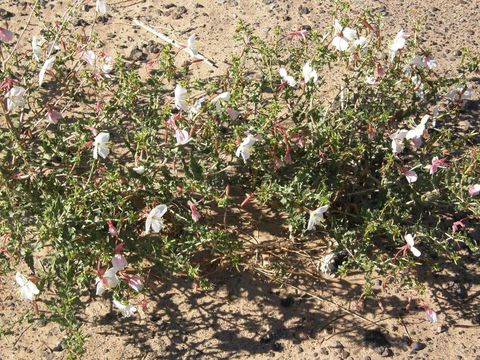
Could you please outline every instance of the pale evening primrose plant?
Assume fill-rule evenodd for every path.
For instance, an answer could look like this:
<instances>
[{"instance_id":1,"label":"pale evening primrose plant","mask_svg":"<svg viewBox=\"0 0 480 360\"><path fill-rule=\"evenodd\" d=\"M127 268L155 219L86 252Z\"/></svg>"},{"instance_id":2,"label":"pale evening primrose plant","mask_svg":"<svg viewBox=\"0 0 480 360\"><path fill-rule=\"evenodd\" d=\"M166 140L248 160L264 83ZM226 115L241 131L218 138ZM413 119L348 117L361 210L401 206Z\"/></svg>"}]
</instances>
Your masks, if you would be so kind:
<instances>
[{"instance_id":1,"label":"pale evening primrose plant","mask_svg":"<svg viewBox=\"0 0 480 360\"><path fill-rule=\"evenodd\" d=\"M102 15L107 15L110 10L110 6L108 5L106 0L97 0L96 3L96 11Z\"/></svg>"},{"instance_id":2,"label":"pale evening primrose plant","mask_svg":"<svg viewBox=\"0 0 480 360\"><path fill-rule=\"evenodd\" d=\"M17 283L20 287L21 297L25 300L33 301L35 296L39 294L39 291L36 285L31 281L27 279L24 275L19 272L17 272L15 278L15 279Z\"/></svg>"},{"instance_id":3,"label":"pale evening primrose plant","mask_svg":"<svg viewBox=\"0 0 480 360\"><path fill-rule=\"evenodd\" d=\"M416 172L412 170L409 170L404 173L404 174L406 178L408 183L411 184L417 181L418 177L417 173Z\"/></svg>"},{"instance_id":4,"label":"pale evening primrose plant","mask_svg":"<svg viewBox=\"0 0 480 360\"><path fill-rule=\"evenodd\" d=\"M402 28L396 35L390 47L390 53L392 62L393 61L398 51L403 49L404 48L406 44L406 40L408 36L408 35Z\"/></svg>"},{"instance_id":5,"label":"pale evening primrose plant","mask_svg":"<svg viewBox=\"0 0 480 360\"><path fill-rule=\"evenodd\" d=\"M329 207L329 205L324 205L310 212L310 215L308 223L307 230L314 230L318 224L319 226L321 222L322 222L324 218L324 214L325 214Z\"/></svg>"},{"instance_id":6,"label":"pale evening primrose plant","mask_svg":"<svg viewBox=\"0 0 480 360\"><path fill-rule=\"evenodd\" d=\"M93 158L97 159L99 154L104 160L108 155L109 155L110 151L108 144L110 139L110 134L107 132L101 132L96 136L94 141Z\"/></svg>"},{"instance_id":7,"label":"pale evening primrose plant","mask_svg":"<svg viewBox=\"0 0 480 360\"><path fill-rule=\"evenodd\" d=\"M160 204L151 210L147 217L145 227L145 234L149 234L151 229L155 233L156 233L160 232L163 227L163 220L162 218L167 211L167 206L163 204Z\"/></svg>"},{"instance_id":8,"label":"pale evening primrose plant","mask_svg":"<svg viewBox=\"0 0 480 360\"><path fill-rule=\"evenodd\" d=\"M425 131L426 127L426 125L430 117L429 115L425 115L421 120L420 124L418 125L414 128L408 131L405 138L408 140L412 140L414 144L416 149L417 149L421 146L422 142L422 137Z\"/></svg>"},{"instance_id":9,"label":"pale evening primrose plant","mask_svg":"<svg viewBox=\"0 0 480 360\"><path fill-rule=\"evenodd\" d=\"M476 196L480 194L480 184L476 184L469 187L468 192L471 197Z\"/></svg>"},{"instance_id":10,"label":"pale evening primrose plant","mask_svg":"<svg viewBox=\"0 0 480 360\"><path fill-rule=\"evenodd\" d=\"M96 278L96 294L97 296L101 296L104 292L105 290L114 288L121 282L116 273L117 271L118 270L114 267L107 269L104 274Z\"/></svg>"},{"instance_id":11,"label":"pale evening primrose plant","mask_svg":"<svg viewBox=\"0 0 480 360\"><path fill-rule=\"evenodd\" d=\"M185 51L189 53L192 57L196 57L198 54L195 43L196 40L196 36L197 35L193 34L188 38L187 42L187 46L185 47Z\"/></svg>"},{"instance_id":12,"label":"pale evening primrose plant","mask_svg":"<svg viewBox=\"0 0 480 360\"><path fill-rule=\"evenodd\" d=\"M293 77L288 75L286 69L282 67L279 69L279 73L283 81L289 85L291 87L295 87L297 83L296 84L296 80Z\"/></svg>"},{"instance_id":13,"label":"pale evening primrose plant","mask_svg":"<svg viewBox=\"0 0 480 360\"><path fill-rule=\"evenodd\" d=\"M182 85L177 84L174 92L175 106L178 110L188 111L189 107L186 101L187 90L181 86Z\"/></svg>"},{"instance_id":14,"label":"pale evening primrose plant","mask_svg":"<svg viewBox=\"0 0 480 360\"><path fill-rule=\"evenodd\" d=\"M412 253L415 257L419 257L421 254L421 252L415 247L415 243L414 240L416 236L412 236L411 234L406 234L405 236L405 240L407 244L407 247Z\"/></svg>"},{"instance_id":15,"label":"pale evening primrose plant","mask_svg":"<svg viewBox=\"0 0 480 360\"><path fill-rule=\"evenodd\" d=\"M332 41L332 45L339 51L345 51L350 47L350 42L354 42L356 40L357 36L356 30L348 27L343 27L337 19L335 19L334 24L335 29L337 33Z\"/></svg>"},{"instance_id":16,"label":"pale evening primrose plant","mask_svg":"<svg viewBox=\"0 0 480 360\"><path fill-rule=\"evenodd\" d=\"M309 62L306 62L304 65L302 70L305 84L307 85L309 82L313 81L313 83L316 83L318 79L318 75L316 71L311 66Z\"/></svg>"},{"instance_id":17,"label":"pale evening primrose plant","mask_svg":"<svg viewBox=\"0 0 480 360\"><path fill-rule=\"evenodd\" d=\"M46 72L52 69L55 62L55 56L52 56L45 61L40 71L39 76L39 86L41 86L44 80L44 79Z\"/></svg>"},{"instance_id":18,"label":"pale evening primrose plant","mask_svg":"<svg viewBox=\"0 0 480 360\"><path fill-rule=\"evenodd\" d=\"M133 167L132 170L139 175L142 175L145 171L145 167L143 166L136 166L138 167Z\"/></svg>"},{"instance_id":19,"label":"pale evening primrose plant","mask_svg":"<svg viewBox=\"0 0 480 360\"><path fill-rule=\"evenodd\" d=\"M245 163L249 158L250 158L253 146L258 140L259 139L255 136L251 134L247 134L247 136L246 137L238 147L236 151L236 156L238 157L242 157Z\"/></svg>"},{"instance_id":20,"label":"pale evening primrose plant","mask_svg":"<svg viewBox=\"0 0 480 360\"><path fill-rule=\"evenodd\" d=\"M179 129L176 129L175 132L175 136L177 145L184 145L188 143L188 142L193 139L190 136L188 131L184 129L183 130Z\"/></svg>"},{"instance_id":21,"label":"pale evening primrose plant","mask_svg":"<svg viewBox=\"0 0 480 360\"><path fill-rule=\"evenodd\" d=\"M215 105L217 111L220 111L222 107L222 104L228 102L230 99L230 93L228 92L224 92L220 94L215 96L211 101L211 103Z\"/></svg>"},{"instance_id":22,"label":"pale evening primrose plant","mask_svg":"<svg viewBox=\"0 0 480 360\"><path fill-rule=\"evenodd\" d=\"M402 152L404 150L405 146L403 141L406 137L408 130L401 129L403 130L397 130L395 134L391 136L392 141L391 144L393 154L397 154Z\"/></svg>"},{"instance_id":23,"label":"pale evening primrose plant","mask_svg":"<svg viewBox=\"0 0 480 360\"><path fill-rule=\"evenodd\" d=\"M25 94L26 90L24 87L20 86L13 86L7 93L5 97L6 97L7 101L7 110L9 111L13 111L17 109L18 108L23 108L25 105Z\"/></svg>"},{"instance_id":24,"label":"pale evening primrose plant","mask_svg":"<svg viewBox=\"0 0 480 360\"><path fill-rule=\"evenodd\" d=\"M124 303L119 301L115 299L113 299L113 305L121 312L124 317L129 317L133 316L136 311L137 311L136 307L132 305L128 302Z\"/></svg>"}]
</instances>

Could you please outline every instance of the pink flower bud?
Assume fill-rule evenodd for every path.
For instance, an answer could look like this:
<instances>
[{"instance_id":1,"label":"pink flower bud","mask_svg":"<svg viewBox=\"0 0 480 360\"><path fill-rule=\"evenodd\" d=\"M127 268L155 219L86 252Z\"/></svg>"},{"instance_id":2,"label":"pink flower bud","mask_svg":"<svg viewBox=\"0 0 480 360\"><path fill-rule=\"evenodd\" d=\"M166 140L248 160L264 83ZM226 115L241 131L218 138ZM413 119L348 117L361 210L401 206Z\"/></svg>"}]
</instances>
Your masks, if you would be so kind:
<instances>
[{"instance_id":1,"label":"pink flower bud","mask_svg":"<svg viewBox=\"0 0 480 360\"><path fill-rule=\"evenodd\" d=\"M143 290L144 286L143 281L144 283L144 278L140 276L132 276L128 278L128 285L133 289L138 292Z\"/></svg>"},{"instance_id":2,"label":"pink flower bud","mask_svg":"<svg viewBox=\"0 0 480 360\"><path fill-rule=\"evenodd\" d=\"M127 260L126 259L123 255L119 254L115 254L111 261L114 269L117 271L123 270L128 264Z\"/></svg>"},{"instance_id":3,"label":"pink flower bud","mask_svg":"<svg viewBox=\"0 0 480 360\"><path fill-rule=\"evenodd\" d=\"M118 235L118 231L115 226L111 220L109 220L107 221L108 229L108 233L113 237L117 237ZM121 245L123 245L122 243Z\"/></svg>"},{"instance_id":4,"label":"pink flower bud","mask_svg":"<svg viewBox=\"0 0 480 360\"><path fill-rule=\"evenodd\" d=\"M58 111L53 109L49 109L47 113L47 119L53 124L57 124L59 120L63 118L62 114Z\"/></svg>"},{"instance_id":5,"label":"pink flower bud","mask_svg":"<svg viewBox=\"0 0 480 360\"><path fill-rule=\"evenodd\" d=\"M201 216L201 215L198 211L196 207L196 204L189 200L187 203L189 205L191 212L191 217L194 222L198 222L200 220Z\"/></svg>"}]
</instances>

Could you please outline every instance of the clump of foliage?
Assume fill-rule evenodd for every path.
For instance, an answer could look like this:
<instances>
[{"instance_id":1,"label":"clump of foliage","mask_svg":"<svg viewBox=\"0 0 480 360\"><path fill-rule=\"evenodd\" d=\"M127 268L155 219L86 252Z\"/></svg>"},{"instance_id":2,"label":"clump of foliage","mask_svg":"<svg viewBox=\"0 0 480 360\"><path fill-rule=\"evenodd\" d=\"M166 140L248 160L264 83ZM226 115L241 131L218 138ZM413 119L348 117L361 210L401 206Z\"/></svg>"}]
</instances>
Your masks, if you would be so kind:
<instances>
[{"instance_id":1,"label":"clump of foliage","mask_svg":"<svg viewBox=\"0 0 480 360\"><path fill-rule=\"evenodd\" d=\"M78 331L77 310L83 306L81 295L112 297L117 308L126 316L133 315L145 285L161 273L182 274L201 279L201 264L208 262L240 268L246 261L243 242L223 225L222 209L234 208L239 212L253 198L259 207L274 208L285 214L293 241L299 244L326 238L335 242L334 251L348 254L339 271L344 274L359 268L368 276L374 272L405 282L420 262L435 269L439 259L457 261L461 248L478 253L478 242L468 232L480 216L478 130L460 131L457 125L464 105L472 95L466 80L470 72L478 70L478 60L465 58L457 77L446 77L436 72L434 56L401 30L395 39L384 39L375 17L367 13L356 19L343 18L326 32L300 30L286 34L278 31L268 40L259 39L244 23L239 25L238 40L242 50L233 58L227 74L223 78L198 79L188 67L176 69L172 47L166 45L156 59L139 68L95 50L95 38L74 31L68 20L37 35L32 49L21 50L3 28L1 70L3 118L0 135L0 231L2 237L0 263L5 273L25 262L35 277L17 277L24 296L44 303L49 311L44 313L70 330L68 344L73 353L81 351L82 336ZM197 53L192 39L185 49L194 57ZM235 191L242 199L230 196Z\"/></svg>"}]
</instances>

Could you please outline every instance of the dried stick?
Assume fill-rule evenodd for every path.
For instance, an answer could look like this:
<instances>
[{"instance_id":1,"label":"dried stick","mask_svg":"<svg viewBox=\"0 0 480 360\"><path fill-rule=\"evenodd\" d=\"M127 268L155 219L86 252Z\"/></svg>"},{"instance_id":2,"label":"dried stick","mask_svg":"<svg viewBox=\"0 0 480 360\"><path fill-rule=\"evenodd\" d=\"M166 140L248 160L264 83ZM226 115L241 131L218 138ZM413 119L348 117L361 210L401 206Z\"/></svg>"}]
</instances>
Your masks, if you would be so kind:
<instances>
[{"instance_id":1,"label":"dried stick","mask_svg":"<svg viewBox=\"0 0 480 360\"><path fill-rule=\"evenodd\" d=\"M156 36L165 42L179 49L186 50L186 46L185 46L170 38L166 35L161 33L149 26L137 19L133 19L133 24L140 27ZM213 62L198 52L197 55L190 55L196 59L204 62L208 65L214 68L218 68L218 66Z\"/></svg>"}]
</instances>

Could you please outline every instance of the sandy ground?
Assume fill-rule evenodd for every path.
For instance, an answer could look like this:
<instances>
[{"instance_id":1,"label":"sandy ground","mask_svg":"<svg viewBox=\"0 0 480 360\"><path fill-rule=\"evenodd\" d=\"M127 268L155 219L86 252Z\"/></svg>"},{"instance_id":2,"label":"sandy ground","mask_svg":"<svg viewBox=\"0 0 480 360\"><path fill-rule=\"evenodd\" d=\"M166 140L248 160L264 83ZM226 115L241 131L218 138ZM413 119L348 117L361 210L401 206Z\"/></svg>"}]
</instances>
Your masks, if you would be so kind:
<instances>
[{"instance_id":1,"label":"sandy ground","mask_svg":"<svg viewBox=\"0 0 480 360\"><path fill-rule=\"evenodd\" d=\"M291 280L294 285L324 299L315 299L292 287L277 287L250 272L211 274L212 290L200 291L197 284L180 278L158 281L145 310L132 320L121 319L111 308L107 300L93 300L79 316L84 322L83 331L88 335L85 359L226 359L230 358L325 359L378 359L385 357L404 359L480 359L480 318L478 265L466 253L458 267L447 267L437 276L425 276L426 294L395 290L382 291L379 283L374 287L375 298L358 303L363 281L361 275L352 275L344 279ZM152 57L157 50L151 34L132 26L132 20L137 17L183 43L192 33L197 33L199 50L220 65L218 70L212 70L204 64L195 65L199 75L220 74L228 67L228 59L235 51L235 44L232 40L238 20L246 21L261 35L268 36L274 26L279 26L287 32L306 25L326 31L332 22L333 5L327 1L245 0L147 1L110 1L113 9L110 17L94 24L109 54L119 54L142 61ZM412 33L418 25L425 47L431 49L439 62L439 71L448 71L460 60L463 46L480 50L478 25L480 21L479 0L432 0L427 2L416 0L365 1L355 0L350 13L353 17L362 8L367 6L384 15L384 35L391 38L401 27ZM66 355L61 342L63 334L56 324L36 322L15 324L11 332L0 333L0 359L63 359ZM13 276L0 278L0 329L6 329L11 321L18 321L29 305L18 300ZM19 32L29 14L28 5L33 1L2 0L0 4L0 21ZM43 1L42 19L54 23L70 1ZM409 298L423 300L438 312L439 320L435 325L427 322L423 311L413 306L408 309ZM88 28L94 21L93 0L75 20L79 26ZM25 39L26 43L39 29L40 21L35 17ZM282 232L264 234L262 240L275 241L285 236ZM187 59L186 54L178 54L177 59L179 65Z\"/></svg>"}]
</instances>

